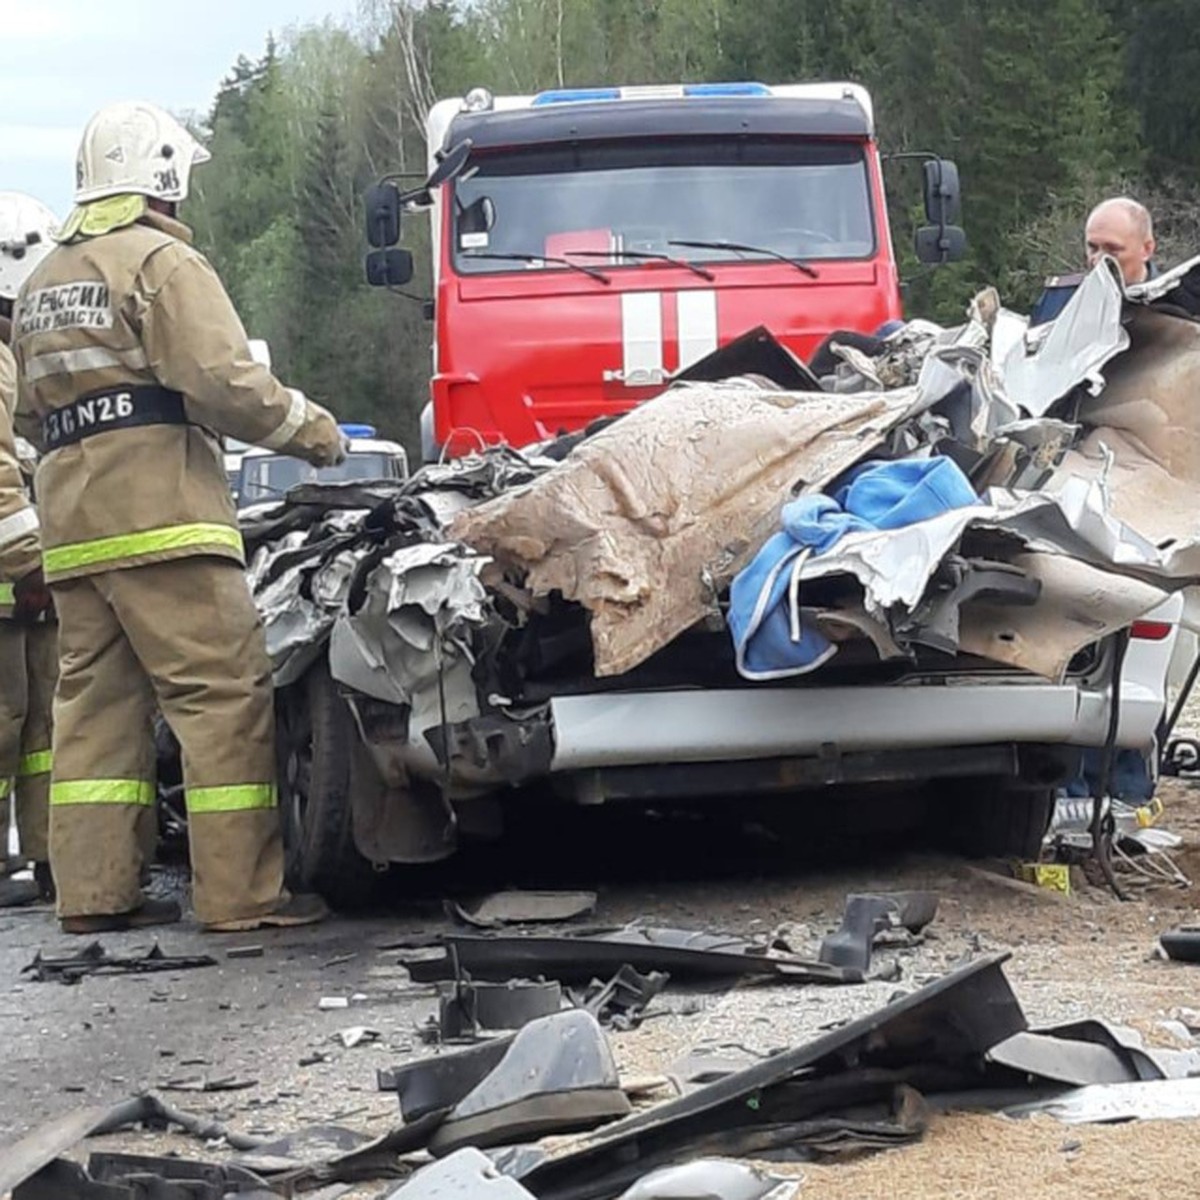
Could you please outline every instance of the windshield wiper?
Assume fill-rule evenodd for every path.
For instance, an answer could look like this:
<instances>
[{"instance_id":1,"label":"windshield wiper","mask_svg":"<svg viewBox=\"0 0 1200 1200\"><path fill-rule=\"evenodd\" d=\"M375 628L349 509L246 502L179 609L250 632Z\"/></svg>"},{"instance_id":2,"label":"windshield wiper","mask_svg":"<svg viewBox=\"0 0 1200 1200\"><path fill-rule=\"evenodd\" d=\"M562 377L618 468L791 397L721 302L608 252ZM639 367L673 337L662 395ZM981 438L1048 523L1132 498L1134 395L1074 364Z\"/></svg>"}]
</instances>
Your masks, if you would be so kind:
<instances>
[{"instance_id":1,"label":"windshield wiper","mask_svg":"<svg viewBox=\"0 0 1200 1200\"><path fill-rule=\"evenodd\" d=\"M473 252L462 256L465 260L478 259L490 259L536 263L549 262L561 264L585 274L607 285L611 283L611 279L600 270L574 262L564 257L540 254L488 252Z\"/></svg>"},{"instance_id":2,"label":"windshield wiper","mask_svg":"<svg viewBox=\"0 0 1200 1200\"><path fill-rule=\"evenodd\" d=\"M626 258L658 261L685 268L695 274L708 281L716 280L713 272L684 259L657 252L629 250L566 250L563 255L579 257L603 257L615 259Z\"/></svg>"},{"instance_id":3,"label":"windshield wiper","mask_svg":"<svg viewBox=\"0 0 1200 1200\"><path fill-rule=\"evenodd\" d=\"M667 241L668 245L688 248L725 250L737 253L757 253L788 263L812 278L819 278L819 272L803 260L793 258L773 250L757 246L729 241L672 240Z\"/></svg>"}]
</instances>

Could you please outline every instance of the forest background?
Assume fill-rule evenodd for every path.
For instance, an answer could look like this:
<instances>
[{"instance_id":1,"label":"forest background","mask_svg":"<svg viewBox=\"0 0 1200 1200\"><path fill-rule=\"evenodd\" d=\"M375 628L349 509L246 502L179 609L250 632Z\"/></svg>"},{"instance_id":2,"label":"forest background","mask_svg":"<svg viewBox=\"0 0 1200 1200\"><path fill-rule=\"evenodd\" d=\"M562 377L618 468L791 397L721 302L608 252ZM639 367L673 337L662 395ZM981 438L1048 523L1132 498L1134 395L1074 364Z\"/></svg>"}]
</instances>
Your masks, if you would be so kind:
<instances>
[{"instance_id":1,"label":"forest background","mask_svg":"<svg viewBox=\"0 0 1200 1200\"><path fill-rule=\"evenodd\" d=\"M1161 263L1171 264L1200 251L1200 4L1193 0L365 0L354 23L290 29L233 64L210 112L197 117L214 159L196 174L184 215L225 280L251 335L268 339L278 375L332 406L342 419L369 421L417 452L417 417L427 398L432 328L418 304L365 284L362 192L386 172L422 172L426 162L422 120L432 103L482 85L498 94L529 93L556 86L758 80L769 83L846 79L863 83L873 95L883 151L932 150L958 161L970 251L962 263L922 274L909 251L919 181L890 178L893 232L911 282L905 299L908 314L956 324L977 288L994 283L1010 308L1027 310L1047 273L1079 269L1084 215L1095 201L1116 192L1137 196L1155 213ZM430 294L427 222L410 220L404 237L418 264L412 292Z\"/></svg>"}]
</instances>

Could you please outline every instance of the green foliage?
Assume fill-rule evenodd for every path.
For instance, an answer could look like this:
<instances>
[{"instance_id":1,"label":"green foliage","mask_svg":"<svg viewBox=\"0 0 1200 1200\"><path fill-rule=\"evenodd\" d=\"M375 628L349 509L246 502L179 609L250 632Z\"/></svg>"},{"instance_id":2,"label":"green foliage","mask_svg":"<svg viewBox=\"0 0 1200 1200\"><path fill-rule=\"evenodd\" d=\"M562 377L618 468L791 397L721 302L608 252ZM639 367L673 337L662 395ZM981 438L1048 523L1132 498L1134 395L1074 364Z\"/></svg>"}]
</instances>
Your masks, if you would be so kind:
<instances>
[{"instance_id":1,"label":"green foliage","mask_svg":"<svg viewBox=\"0 0 1200 1200\"><path fill-rule=\"evenodd\" d=\"M1190 85L1200 67L1200 4L1189 0L682 0L364 0L356 27L316 26L268 44L260 59L237 59L206 120L213 162L195 174L195 194L185 213L224 277L252 335L269 338L279 373L333 406L340 416L373 421L416 450L417 416L428 395L430 328L418 304L367 287L362 273L361 194L388 171L422 175L428 162L421 123L431 103L482 84L498 94L532 92L546 87L742 79L770 82L842 78L865 83L874 97L884 152L934 150L959 161L970 252L966 262L932 272L919 269L908 246L920 216L918 168L897 160L888 165L892 224L912 314L957 322L975 289L991 282L1018 309L1035 299L1043 274L1079 266L1082 220L1093 202L1115 191L1132 191L1158 208L1166 261L1187 252L1200 229L1188 188L1200 164L1200 91ZM412 293L429 296L428 236L423 218L408 220L405 238L419 265Z\"/></svg>"}]
</instances>

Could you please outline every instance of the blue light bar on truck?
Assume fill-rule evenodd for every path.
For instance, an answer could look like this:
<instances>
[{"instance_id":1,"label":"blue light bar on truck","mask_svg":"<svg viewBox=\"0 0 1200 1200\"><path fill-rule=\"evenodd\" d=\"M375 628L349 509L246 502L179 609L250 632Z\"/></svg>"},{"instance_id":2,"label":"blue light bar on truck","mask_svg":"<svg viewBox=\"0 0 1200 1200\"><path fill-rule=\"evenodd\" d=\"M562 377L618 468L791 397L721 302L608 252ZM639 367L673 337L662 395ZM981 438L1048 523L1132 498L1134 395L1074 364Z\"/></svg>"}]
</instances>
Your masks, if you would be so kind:
<instances>
[{"instance_id":1,"label":"blue light bar on truck","mask_svg":"<svg viewBox=\"0 0 1200 1200\"><path fill-rule=\"evenodd\" d=\"M642 87L606 87L550 90L537 94L530 104L535 107L558 104L583 103L627 99L661 99L701 97L705 98L767 96L772 94L769 86L755 82L729 82L720 83L673 85L650 85Z\"/></svg>"},{"instance_id":2,"label":"blue light bar on truck","mask_svg":"<svg viewBox=\"0 0 1200 1200\"><path fill-rule=\"evenodd\" d=\"M339 423L339 429L349 438L369 439L374 438L377 433L376 427L370 424L354 423Z\"/></svg>"}]
</instances>

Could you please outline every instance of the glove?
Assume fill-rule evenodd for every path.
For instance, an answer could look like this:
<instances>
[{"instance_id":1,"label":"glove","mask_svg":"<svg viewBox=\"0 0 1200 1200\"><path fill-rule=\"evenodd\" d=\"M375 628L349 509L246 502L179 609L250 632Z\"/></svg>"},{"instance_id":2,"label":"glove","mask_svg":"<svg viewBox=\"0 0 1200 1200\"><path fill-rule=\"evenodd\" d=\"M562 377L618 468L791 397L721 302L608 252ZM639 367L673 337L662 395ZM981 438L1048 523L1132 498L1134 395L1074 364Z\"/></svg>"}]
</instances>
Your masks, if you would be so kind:
<instances>
[{"instance_id":1,"label":"glove","mask_svg":"<svg viewBox=\"0 0 1200 1200\"><path fill-rule=\"evenodd\" d=\"M33 623L53 608L51 594L45 583L43 570L39 567L15 582L13 616L14 620L24 623Z\"/></svg>"}]
</instances>

